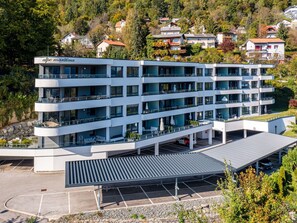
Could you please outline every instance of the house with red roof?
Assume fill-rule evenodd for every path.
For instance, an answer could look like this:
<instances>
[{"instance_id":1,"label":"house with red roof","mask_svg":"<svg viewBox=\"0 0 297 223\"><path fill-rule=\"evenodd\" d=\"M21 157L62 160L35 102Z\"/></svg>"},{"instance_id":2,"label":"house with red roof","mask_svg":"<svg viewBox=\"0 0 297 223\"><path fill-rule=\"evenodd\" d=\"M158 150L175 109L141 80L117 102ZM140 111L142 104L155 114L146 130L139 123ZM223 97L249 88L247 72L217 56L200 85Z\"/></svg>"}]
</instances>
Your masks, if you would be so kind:
<instances>
[{"instance_id":1,"label":"house with red roof","mask_svg":"<svg viewBox=\"0 0 297 223\"><path fill-rule=\"evenodd\" d=\"M96 48L97 49L97 53L96 54L98 58L101 58L102 57L104 52L106 51L109 46L120 47L125 47L125 44L119 41L108 40L104 40L98 44Z\"/></svg>"},{"instance_id":2,"label":"house with red roof","mask_svg":"<svg viewBox=\"0 0 297 223\"><path fill-rule=\"evenodd\" d=\"M267 60L284 60L285 48L285 41L279 38L253 38L247 40L242 49L246 49L246 55L250 58L258 56L260 58L258 59Z\"/></svg>"}]
</instances>

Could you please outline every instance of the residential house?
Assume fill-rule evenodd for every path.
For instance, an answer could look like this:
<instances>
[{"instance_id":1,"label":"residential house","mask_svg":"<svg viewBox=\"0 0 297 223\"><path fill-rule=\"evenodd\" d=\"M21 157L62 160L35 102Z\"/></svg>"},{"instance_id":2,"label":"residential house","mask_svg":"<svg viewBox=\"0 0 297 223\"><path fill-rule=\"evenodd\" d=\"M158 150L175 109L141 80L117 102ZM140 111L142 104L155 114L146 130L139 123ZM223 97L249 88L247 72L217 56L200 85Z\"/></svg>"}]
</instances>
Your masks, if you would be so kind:
<instances>
[{"instance_id":1,"label":"residential house","mask_svg":"<svg viewBox=\"0 0 297 223\"><path fill-rule=\"evenodd\" d=\"M293 5L295 6L291 6L286 9L285 8L284 14L285 16L293 20L296 20L297 18L297 5Z\"/></svg>"},{"instance_id":2,"label":"residential house","mask_svg":"<svg viewBox=\"0 0 297 223\"><path fill-rule=\"evenodd\" d=\"M124 27L125 27L126 23L126 21L125 20L120 20L122 21L118 21L115 25L115 31L119 33L121 33L122 32Z\"/></svg>"},{"instance_id":3,"label":"residential house","mask_svg":"<svg viewBox=\"0 0 297 223\"><path fill-rule=\"evenodd\" d=\"M167 17L163 17L165 18L159 18L159 22L162 24L165 24L169 22L171 20Z\"/></svg>"},{"instance_id":4,"label":"residential house","mask_svg":"<svg viewBox=\"0 0 297 223\"><path fill-rule=\"evenodd\" d=\"M252 39L248 39L248 40L244 45L246 52L247 56L251 58L257 56L258 54L259 59L266 60L270 60L275 59L280 60L284 60L285 49L284 47L285 43L286 42L281 39L277 38L256 38Z\"/></svg>"},{"instance_id":5,"label":"residential house","mask_svg":"<svg viewBox=\"0 0 297 223\"><path fill-rule=\"evenodd\" d=\"M225 40L231 40L233 42L237 42L237 34L233 32L220 32L222 33L218 33L217 36L217 42L218 44L222 44Z\"/></svg>"},{"instance_id":6,"label":"residential house","mask_svg":"<svg viewBox=\"0 0 297 223\"><path fill-rule=\"evenodd\" d=\"M247 32L245 28L245 27L240 26L236 29L236 33L239 34L246 34Z\"/></svg>"},{"instance_id":7,"label":"residential house","mask_svg":"<svg viewBox=\"0 0 297 223\"><path fill-rule=\"evenodd\" d=\"M204 49L207 48L214 48L215 46L216 40L216 36L212 34L208 34L202 33L204 34L185 34L185 39L188 44L193 44L200 43L202 48Z\"/></svg>"},{"instance_id":8,"label":"residential house","mask_svg":"<svg viewBox=\"0 0 297 223\"><path fill-rule=\"evenodd\" d=\"M266 26L265 30L266 28L266 38L277 38L277 30L276 26Z\"/></svg>"},{"instance_id":9,"label":"residential house","mask_svg":"<svg viewBox=\"0 0 297 223\"><path fill-rule=\"evenodd\" d=\"M70 45L74 43L74 42L78 42L83 46L90 49L94 48L94 45L88 36L81 36L74 33L70 33L66 35L60 40L60 41L62 45Z\"/></svg>"},{"instance_id":10,"label":"residential house","mask_svg":"<svg viewBox=\"0 0 297 223\"><path fill-rule=\"evenodd\" d=\"M120 47L125 47L125 44L119 41L107 40L103 40L102 42L97 45L97 57L100 58L102 57L104 52L106 51L109 46Z\"/></svg>"}]
</instances>

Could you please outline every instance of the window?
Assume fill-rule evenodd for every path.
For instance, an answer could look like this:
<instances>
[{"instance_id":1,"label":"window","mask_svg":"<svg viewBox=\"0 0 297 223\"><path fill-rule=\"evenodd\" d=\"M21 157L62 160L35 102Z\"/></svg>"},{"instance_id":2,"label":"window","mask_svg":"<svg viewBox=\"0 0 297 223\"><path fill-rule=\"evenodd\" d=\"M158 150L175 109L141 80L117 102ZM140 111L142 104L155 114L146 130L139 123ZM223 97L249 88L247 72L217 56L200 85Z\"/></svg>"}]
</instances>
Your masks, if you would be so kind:
<instances>
[{"instance_id":1,"label":"window","mask_svg":"<svg viewBox=\"0 0 297 223\"><path fill-rule=\"evenodd\" d=\"M127 124L126 126L126 130L130 132L138 132L138 123L134 123L132 124Z\"/></svg>"},{"instance_id":2,"label":"window","mask_svg":"<svg viewBox=\"0 0 297 223\"><path fill-rule=\"evenodd\" d=\"M138 85L134 85L132 86L127 86L127 96L138 96L139 95L138 92Z\"/></svg>"},{"instance_id":3,"label":"window","mask_svg":"<svg viewBox=\"0 0 297 223\"><path fill-rule=\"evenodd\" d=\"M115 87L111 87L111 95L112 99L114 97L122 97L123 95L123 87L121 86L113 86Z\"/></svg>"},{"instance_id":4,"label":"window","mask_svg":"<svg viewBox=\"0 0 297 223\"><path fill-rule=\"evenodd\" d=\"M139 75L139 68L137 67L127 67L127 77L138 77Z\"/></svg>"},{"instance_id":5,"label":"window","mask_svg":"<svg viewBox=\"0 0 297 223\"><path fill-rule=\"evenodd\" d=\"M122 113L123 106L112 106L114 107L110 107L110 116L111 118L122 117L123 114Z\"/></svg>"},{"instance_id":6,"label":"window","mask_svg":"<svg viewBox=\"0 0 297 223\"><path fill-rule=\"evenodd\" d=\"M258 113L258 106L252 106L252 114Z\"/></svg>"},{"instance_id":7,"label":"window","mask_svg":"<svg viewBox=\"0 0 297 223\"><path fill-rule=\"evenodd\" d=\"M205 97L205 102L206 106L208 104L213 104L213 97L211 96L209 97Z\"/></svg>"},{"instance_id":8,"label":"window","mask_svg":"<svg viewBox=\"0 0 297 223\"><path fill-rule=\"evenodd\" d=\"M269 45L268 44L267 49L271 49L271 45Z\"/></svg>"},{"instance_id":9,"label":"window","mask_svg":"<svg viewBox=\"0 0 297 223\"><path fill-rule=\"evenodd\" d=\"M213 111L211 110L207 111L205 111L205 119L212 119L213 117Z\"/></svg>"},{"instance_id":10,"label":"window","mask_svg":"<svg viewBox=\"0 0 297 223\"><path fill-rule=\"evenodd\" d=\"M252 101L258 101L258 94L252 94Z\"/></svg>"},{"instance_id":11,"label":"window","mask_svg":"<svg viewBox=\"0 0 297 223\"><path fill-rule=\"evenodd\" d=\"M211 82L206 82L205 85L205 90L213 90L213 83Z\"/></svg>"},{"instance_id":12,"label":"window","mask_svg":"<svg viewBox=\"0 0 297 223\"><path fill-rule=\"evenodd\" d=\"M247 69L242 69L242 76L249 76L249 70Z\"/></svg>"},{"instance_id":13,"label":"window","mask_svg":"<svg viewBox=\"0 0 297 223\"><path fill-rule=\"evenodd\" d=\"M91 109L86 109L86 113L90 116L95 116L96 112L96 108L89 108Z\"/></svg>"},{"instance_id":14,"label":"window","mask_svg":"<svg viewBox=\"0 0 297 223\"><path fill-rule=\"evenodd\" d=\"M198 120L202 120L203 118L203 112L202 111L197 113L197 118Z\"/></svg>"},{"instance_id":15,"label":"window","mask_svg":"<svg viewBox=\"0 0 297 223\"><path fill-rule=\"evenodd\" d=\"M242 94L242 100L243 102L247 102L250 101L249 98L249 94Z\"/></svg>"},{"instance_id":16,"label":"window","mask_svg":"<svg viewBox=\"0 0 297 223\"><path fill-rule=\"evenodd\" d=\"M242 107L242 115L249 115L250 114L250 110L249 107Z\"/></svg>"},{"instance_id":17,"label":"window","mask_svg":"<svg viewBox=\"0 0 297 223\"><path fill-rule=\"evenodd\" d=\"M203 97L197 97L197 105L203 105Z\"/></svg>"},{"instance_id":18,"label":"window","mask_svg":"<svg viewBox=\"0 0 297 223\"><path fill-rule=\"evenodd\" d=\"M274 49L278 49L278 45L274 45Z\"/></svg>"},{"instance_id":19,"label":"window","mask_svg":"<svg viewBox=\"0 0 297 223\"><path fill-rule=\"evenodd\" d=\"M136 115L138 114L138 104L133 104L135 105L127 105L127 110L126 108L127 114L127 116Z\"/></svg>"},{"instance_id":20,"label":"window","mask_svg":"<svg viewBox=\"0 0 297 223\"><path fill-rule=\"evenodd\" d=\"M197 85L197 91L203 91L203 83L202 82L198 82Z\"/></svg>"},{"instance_id":21,"label":"window","mask_svg":"<svg viewBox=\"0 0 297 223\"><path fill-rule=\"evenodd\" d=\"M242 89L249 89L249 82L247 81L243 81L242 84Z\"/></svg>"},{"instance_id":22,"label":"window","mask_svg":"<svg viewBox=\"0 0 297 223\"><path fill-rule=\"evenodd\" d=\"M213 72L213 69L212 68L208 68L206 69L205 70L205 76L212 76Z\"/></svg>"},{"instance_id":23,"label":"window","mask_svg":"<svg viewBox=\"0 0 297 223\"><path fill-rule=\"evenodd\" d=\"M197 68L197 76L203 76L203 69L201 68Z\"/></svg>"},{"instance_id":24,"label":"window","mask_svg":"<svg viewBox=\"0 0 297 223\"><path fill-rule=\"evenodd\" d=\"M251 72L252 76L257 76L257 69L251 69Z\"/></svg>"},{"instance_id":25,"label":"window","mask_svg":"<svg viewBox=\"0 0 297 223\"><path fill-rule=\"evenodd\" d=\"M251 84L252 89L253 88L257 88L257 81L252 81Z\"/></svg>"},{"instance_id":26,"label":"window","mask_svg":"<svg viewBox=\"0 0 297 223\"><path fill-rule=\"evenodd\" d=\"M123 77L123 67L112 66L111 69L111 77Z\"/></svg>"}]
</instances>

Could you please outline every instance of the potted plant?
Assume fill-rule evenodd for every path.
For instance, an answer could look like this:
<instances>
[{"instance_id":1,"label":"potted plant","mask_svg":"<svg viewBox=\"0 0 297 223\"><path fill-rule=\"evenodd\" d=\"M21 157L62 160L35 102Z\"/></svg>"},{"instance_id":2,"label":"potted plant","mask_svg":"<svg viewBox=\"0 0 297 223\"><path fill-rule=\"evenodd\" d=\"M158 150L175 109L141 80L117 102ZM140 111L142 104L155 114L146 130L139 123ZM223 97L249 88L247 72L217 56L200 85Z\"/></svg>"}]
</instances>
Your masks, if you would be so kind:
<instances>
[{"instance_id":1,"label":"potted plant","mask_svg":"<svg viewBox=\"0 0 297 223\"><path fill-rule=\"evenodd\" d=\"M199 122L195 120L189 120L189 125L192 126L199 126Z\"/></svg>"},{"instance_id":2,"label":"potted plant","mask_svg":"<svg viewBox=\"0 0 297 223\"><path fill-rule=\"evenodd\" d=\"M126 133L126 137L128 141L129 142L136 141L140 139L140 135L136 132L127 131Z\"/></svg>"}]
</instances>

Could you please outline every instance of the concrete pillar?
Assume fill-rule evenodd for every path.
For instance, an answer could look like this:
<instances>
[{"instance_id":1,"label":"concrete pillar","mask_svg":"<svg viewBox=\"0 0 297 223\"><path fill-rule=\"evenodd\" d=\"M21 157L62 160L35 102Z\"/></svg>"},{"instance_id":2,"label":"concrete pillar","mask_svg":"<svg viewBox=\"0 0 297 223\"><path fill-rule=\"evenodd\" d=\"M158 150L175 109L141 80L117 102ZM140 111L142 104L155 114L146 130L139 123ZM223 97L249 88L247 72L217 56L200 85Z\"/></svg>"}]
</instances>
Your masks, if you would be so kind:
<instances>
[{"instance_id":1,"label":"concrete pillar","mask_svg":"<svg viewBox=\"0 0 297 223\"><path fill-rule=\"evenodd\" d=\"M193 150L193 134L190 134L189 141L189 149L192 150Z\"/></svg>"},{"instance_id":2,"label":"concrete pillar","mask_svg":"<svg viewBox=\"0 0 297 223\"><path fill-rule=\"evenodd\" d=\"M141 149L139 148L137 148L137 155L140 155L141 153Z\"/></svg>"},{"instance_id":3,"label":"concrete pillar","mask_svg":"<svg viewBox=\"0 0 297 223\"><path fill-rule=\"evenodd\" d=\"M222 143L225 144L226 144L226 140L227 138L225 129L223 132L222 130Z\"/></svg>"},{"instance_id":4,"label":"concrete pillar","mask_svg":"<svg viewBox=\"0 0 297 223\"><path fill-rule=\"evenodd\" d=\"M98 210L102 209L101 208L101 204L103 199L101 198L103 198L102 195L103 197L102 190L102 186L98 186L97 203L98 201Z\"/></svg>"},{"instance_id":5,"label":"concrete pillar","mask_svg":"<svg viewBox=\"0 0 297 223\"><path fill-rule=\"evenodd\" d=\"M244 135L244 138L247 138L247 130L245 128L243 131Z\"/></svg>"},{"instance_id":6,"label":"concrete pillar","mask_svg":"<svg viewBox=\"0 0 297 223\"><path fill-rule=\"evenodd\" d=\"M106 142L109 142L110 140L110 129L108 126L106 129Z\"/></svg>"},{"instance_id":7,"label":"concrete pillar","mask_svg":"<svg viewBox=\"0 0 297 223\"><path fill-rule=\"evenodd\" d=\"M155 156L159 155L159 143L155 143L154 146L155 151L153 152L155 152Z\"/></svg>"},{"instance_id":8,"label":"concrete pillar","mask_svg":"<svg viewBox=\"0 0 297 223\"><path fill-rule=\"evenodd\" d=\"M208 144L211 145L212 145L212 129L209 129L208 132Z\"/></svg>"},{"instance_id":9,"label":"concrete pillar","mask_svg":"<svg viewBox=\"0 0 297 223\"><path fill-rule=\"evenodd\" d=\"M256 173L258 176L259 172L259 162L257 160L256 165Z\"/></svg>"},{"instance_id":10,"label":"concrete pillar","mask_svg":"<svg viewBox=\"0 0 297 223\"><path fill-rule=\"evenodd\" d=\"M175 182L175 197L177 201L179 201L178 194L179 187L178 186L178 180L176 177Z\"/></svg>"}]
</instances>

